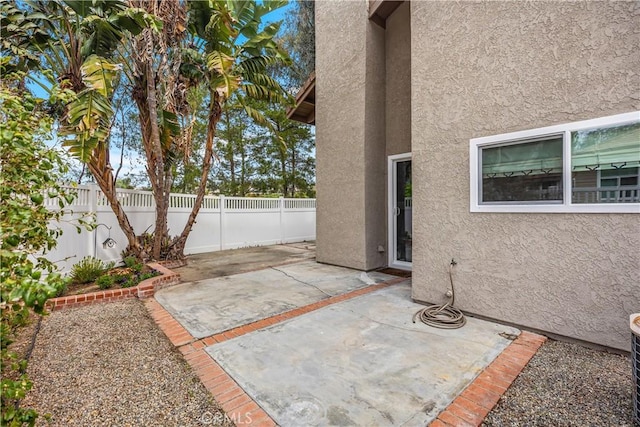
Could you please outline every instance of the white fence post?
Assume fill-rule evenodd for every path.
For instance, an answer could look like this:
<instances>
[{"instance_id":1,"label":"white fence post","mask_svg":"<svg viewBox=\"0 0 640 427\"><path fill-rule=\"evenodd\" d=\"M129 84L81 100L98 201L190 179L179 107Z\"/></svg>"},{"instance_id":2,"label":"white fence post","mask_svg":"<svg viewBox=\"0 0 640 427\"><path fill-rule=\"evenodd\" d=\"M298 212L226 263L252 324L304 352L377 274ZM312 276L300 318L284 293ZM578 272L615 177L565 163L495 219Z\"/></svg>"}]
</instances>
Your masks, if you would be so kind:
<instances>
[{"instance_id":1,"label":"white fence post","mask_svg":"<svg viewBox=\"0 0 640 427\"><path fill-rule=\"evenodd\" d=\"M279 199L279 217L280 239L280 244L283 244L285 240L284 219L284 198L282 195Z\"/></svg>"},{"instance_id":2,"label":"white fence post","mask_svg":"<svg viewBox=\"0 0 640 427\"><path fill-rule=\"evenodd\" d=\"M256 198L228 197L221 195L207 200L203 207L185 248L186 255L235 248L276 244L315 239L315 200L296 200L284 198ZM60 225L65 231L56 248L46 255L50 260L59 262L62 272L68 272L74 263L87 256L92 256L108 261L119 259L119 248L106 248L95 245L108 236L124 245L127 239L120 229L116 218L97 184L78 186L78 198L71 207L73 211L68 214ZM155 214L155 201L149 191L118 189L118 197L127 213L132 226L139 234L154 224ZM183 227L189 216L195 196L175 194L171 202L168 218L169 226L173 229ZM94 214L96 224L104 223L109 231L101 227L76 233L71 220L84 213ZM58 209L53 199L46 204L51 209Z\"/></svg>"},{"instance_id":3,"label":"white fence post","mask_svg":"<svg viewBox=\"0 0 640 427\"><path fill-rule=\"evenodd\" d=\"M220 194L219 198L220 220L219 237L220 235L220 250L224 250L224 228L225 228L224 224L225 202L225 196Z\"/></svg>"}]
</instances>

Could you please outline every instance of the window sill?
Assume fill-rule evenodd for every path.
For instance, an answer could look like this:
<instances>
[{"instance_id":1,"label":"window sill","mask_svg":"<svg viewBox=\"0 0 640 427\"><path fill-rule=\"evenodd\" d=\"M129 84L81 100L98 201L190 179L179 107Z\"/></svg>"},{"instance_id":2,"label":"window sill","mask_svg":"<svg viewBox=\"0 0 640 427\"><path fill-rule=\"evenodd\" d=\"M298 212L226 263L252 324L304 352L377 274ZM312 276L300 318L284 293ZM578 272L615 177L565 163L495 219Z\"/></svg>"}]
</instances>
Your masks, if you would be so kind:
<instances>
[{"instance_id":1,"label":"window sill","mask_svg":"<svg viewBox=\"0 0 640 427\"><path fill-rule=\"evenodd\" d=\"M625 203L623 204L574 204L568 205L562 204L510 205L471 205L470 212L491 213L621 213L640 214L640 203Z\"/></svg>"}]
</instances>

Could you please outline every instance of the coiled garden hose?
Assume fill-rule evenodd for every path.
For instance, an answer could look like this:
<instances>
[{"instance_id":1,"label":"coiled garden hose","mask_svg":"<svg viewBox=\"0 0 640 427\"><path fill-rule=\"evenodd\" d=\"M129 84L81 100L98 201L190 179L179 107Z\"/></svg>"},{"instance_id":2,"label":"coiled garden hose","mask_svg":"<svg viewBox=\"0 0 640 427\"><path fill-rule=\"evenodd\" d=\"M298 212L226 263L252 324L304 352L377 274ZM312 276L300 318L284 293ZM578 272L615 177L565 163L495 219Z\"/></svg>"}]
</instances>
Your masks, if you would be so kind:
<instances>
[{"instance_id":1,"label":"coiled garden hose","mask_svg":"<svg viewBox=\"0 0 640 427\"><path fill-rule=\"evenodd\" d=\"M453 268L457 263L453 259L449 266L449 274L451 289L451 295L449 299L445 304L439 305L430 305L416 312L413 317L413 324L418 318L425 324L433 327L445 329L456 329L466 325L466 319L463 313L458 309L454 307L455 297L455 293L452 275Z\"/></svg>"}]
</instances>

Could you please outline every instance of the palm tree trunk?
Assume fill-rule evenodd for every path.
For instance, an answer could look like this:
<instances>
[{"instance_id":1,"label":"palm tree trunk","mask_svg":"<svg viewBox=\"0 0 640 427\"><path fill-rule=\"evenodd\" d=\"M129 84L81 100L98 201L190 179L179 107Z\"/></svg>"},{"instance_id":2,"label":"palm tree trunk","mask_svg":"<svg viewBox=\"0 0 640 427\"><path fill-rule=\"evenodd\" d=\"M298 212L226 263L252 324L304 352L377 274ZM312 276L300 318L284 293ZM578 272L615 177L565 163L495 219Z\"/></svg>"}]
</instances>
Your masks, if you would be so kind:
<instances>
[{"instance_id":1,"label":"palm tree trunk","mask_svg":"<svg viewBox=\"0 0 640 427\"><path fill-rule=\"evenodd\" d=\"M209 114L205 151L202 166L202 172L200 181L193 208L182 232L178 238L174 240L171 246L171 256L177 258L183 258L186 242L202 204L206 190L206 186L213 156L213 152L214 140L217 124L220 119L222 112L218 94L215 91L211 96L212 99Z\"/></svg>"},{"instance_id":2,"label":"palm tree trunk","mask_svg":"<svg viewBox=\"0 0 640 427\"><path fill-rule=\"evenodd\" d=\"M160 139L158 124L157 98L156 94L155 77L153 71L152 58L147 58L146 71L147 107L149 112L150 138L152 157L149 167L154 170L155 180L151 182L155 187L153 192L156 205L156 217L152 255L153 259L160 260L162 241L166 235L167 225L167 214L168 204L167 195L164 183L164 161ZM152 45L152 38L148 35L147 43Z\"/></svg>"}]
</instances>

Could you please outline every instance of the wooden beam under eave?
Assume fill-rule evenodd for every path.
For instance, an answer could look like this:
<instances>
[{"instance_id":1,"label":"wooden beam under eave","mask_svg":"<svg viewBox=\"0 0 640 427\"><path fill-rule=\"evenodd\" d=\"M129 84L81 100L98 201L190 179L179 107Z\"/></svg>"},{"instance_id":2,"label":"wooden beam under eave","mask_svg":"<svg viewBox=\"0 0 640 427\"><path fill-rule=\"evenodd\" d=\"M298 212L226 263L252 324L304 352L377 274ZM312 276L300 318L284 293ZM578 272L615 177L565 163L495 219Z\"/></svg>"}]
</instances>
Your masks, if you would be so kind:
<instances>
[{"instance_id":1,"label":"wooden beam under eave","mask_svg":"<svg viewBox=\"0 0 640 427\"><path fill-rule=\"evenodd\" d=\"M306 122L308 124L315 125L315 109L314 107L308 116L307 115Z\"/></svg>"},{"instance_id":2,"label":"wooden beam under eave","mask_svg":"<svg viewBox=\"0 0 640 427\"><path fill-rule=\"evenodd\" d=\"M296 103L295 107L289 108L287 111L287 116L289 119L309 124L315 124L315 72L313 72L307 80L296 96Z\"/></svg>"},{"instance_id":3,"label":"wooden beam under eave","mask_svg":"<svg viewBox=\"0 0 640 427\"><path fill-rule=\"evenodd\" d=\"M316 108L315 107L315 103L307 100L303 100L299 105L303 107L308 107L312 109Z\"/></svg>"}]
</instances>

